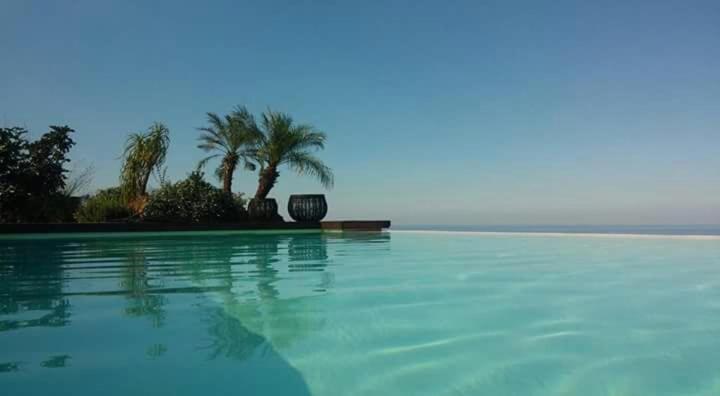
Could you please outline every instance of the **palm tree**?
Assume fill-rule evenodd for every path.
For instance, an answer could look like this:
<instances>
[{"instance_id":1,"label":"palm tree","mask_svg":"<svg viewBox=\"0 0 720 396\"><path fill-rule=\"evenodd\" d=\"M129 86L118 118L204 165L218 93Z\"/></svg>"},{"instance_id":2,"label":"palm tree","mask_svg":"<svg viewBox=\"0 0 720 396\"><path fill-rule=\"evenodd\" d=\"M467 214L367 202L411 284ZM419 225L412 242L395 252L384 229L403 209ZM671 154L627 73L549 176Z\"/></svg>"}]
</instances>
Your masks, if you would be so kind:
<instances>
[{"instance_id":1,"label":"palm tree","mask_svg":"<svg viewBox=\"0 0 720 396\"><path fill-rule=\"evenodd\" d=\"M207 113L208 127L199 128L202 133L199 139L201 143L197 146L207 152L217 152L202 160L197 167L201 168L209 161L218 157L223 157L215 173L222 182L224 192L231 193L233 176L238 164L242 159L245 170L255 170L255 165L249 161L252 149L260 137L252 115L243 107L238 106L231 114L221 117L214 113Z\"/></svg>"},{"instance_id":2,"label":"palm tree","mask_svg":"<svg viewBox=\"0 0 720 396\"><path fill-rule=\"evenodd\" d=\"M153 171L159 171L166 158L167 151L169 146L169 129L161 123L156 122L152 124L145 133L137 133L131 134L127 140L123 154L123 163L120 181L124 197L129 200L147 197L147 185L150 177Z\"/></svg>"},{"instance_id":3,"label":"palm tree","mask_svg":"<svg viewBox=\"0 0 720 396\"><path fill-rule=\"evenodd\" d=\"M262 126L258 129L260 133L259 143L252 156L260 164L259 183L255 196L257 200L265 199L275 184L279 175L278 168L283 164L287 165L299 174L315 176L325 188L333 187L334 179L332 170L319 159L313 155L312 151L323 149L326 135L309 124L293 124L293 120L288 114L270 111L262 113Z\"/></svg>"}]
</instances>

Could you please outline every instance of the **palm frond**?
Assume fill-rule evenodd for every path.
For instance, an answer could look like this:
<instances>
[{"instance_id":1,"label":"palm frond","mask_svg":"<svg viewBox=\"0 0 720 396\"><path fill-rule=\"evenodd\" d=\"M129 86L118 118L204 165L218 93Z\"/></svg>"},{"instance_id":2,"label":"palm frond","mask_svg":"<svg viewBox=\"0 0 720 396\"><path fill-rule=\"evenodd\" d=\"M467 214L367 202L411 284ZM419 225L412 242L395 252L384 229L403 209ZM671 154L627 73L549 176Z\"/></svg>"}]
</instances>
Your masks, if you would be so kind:
<instances>
[{"instance_id":1,"label":"palm frond","mask_svg":"<svg viewBox=\"0 0 720 396\"><path fill-rule=\"evenodd\" d=\"M224 122L222 118L216 114L208 111L207 116L208 122L216 131L220 131L225 128Z\"/></svg>"},{"instance_id":2,"label":"palm frond","mask_svg":"<svg viewBox=\"0 0 720 396\"><path fill-rule=\"evenodd\" d=\"M242 106L236 106L231 114L233 118L238 120L242 122L249 127L255 125L255 120L253 115L248 111L246 107Z\"/></svg>"},{"instance_id":3,"label":"palm frond","mask_svg":"<svg viewBox=\"0 0 720 396\"><path fill-rule=\"evenodd\" d=\"M211 155L205 158L200 161L199 162L196 168L197 171L199 171L203 169L207 164L210 160L214 159L220 156L220 154L213 154L215 155Z\"/></svg>"},{"instance_id":4,"label":"palm frond","mask_svg":"<svg viewBox=\"0 0 720 396\"><path fill-rule=\"evenodd\" d=\"M207 152L208 151L221 151L225 152L230 151L227 143L222 140L210 135L202 134L198 139L201 143L197 147L202 149Z\"/></svg>"},{"instance_id":5,"label":"palm frond","mask_svg":"<svg viewBox=\"0 0 720 396\"><path fill-rule=\"evenodd\" d=\"M221 182L225 181L224 180L224 167L222 163L215 169L214 173L215 177Z\"/></svg>"},{"instance_id":6,"label":"palm frond","mask_svg":"<svg viewBox=\"0 0 720 396\"><path fill-rule=\"evenodd\" d=\"M332 170L328 167L318 158L308 153L300 152L296 152L289 154L286 160L287 164L300 175L309 175L318 179L325 188L332 188L334 184L334 176Z\"/></svg>"},{"instance_id":7,"label":"palm frond","mask_svg":"<svg viewBox=\"0 0 720 396\"><path fill-rule=\"evenodd\" d=\"M305 150L309 149L318 150L324 149L324 145L326 138L326 134L320 131L316 131L311 125L300 125L292 129L291 133L295 138L293 143L293 150Z\"/></svg>"},{"instance_id":8,"label":"palm frond","mask_svg":"<svg viewBox=\"0 0 720 396\"><path fill-rule=\"evenodd\" d=\"M251 171L255 171L257 168L257 166L252 162L246 158L243 158L243 166L245 170Z\"/></svg>"},{"instance_id":9,"label":"palm frond","mask_svg":"<svg viewBox=\"0 0 720 396\"><path fill-rule=\"evenodd\" d=\"M196 129L204 133L200 135L203 136L209 136L214 139L219 140L223 139L222 138L221 134L214 128L210 127L202 127Z\"/></svg>"}]
</instances>

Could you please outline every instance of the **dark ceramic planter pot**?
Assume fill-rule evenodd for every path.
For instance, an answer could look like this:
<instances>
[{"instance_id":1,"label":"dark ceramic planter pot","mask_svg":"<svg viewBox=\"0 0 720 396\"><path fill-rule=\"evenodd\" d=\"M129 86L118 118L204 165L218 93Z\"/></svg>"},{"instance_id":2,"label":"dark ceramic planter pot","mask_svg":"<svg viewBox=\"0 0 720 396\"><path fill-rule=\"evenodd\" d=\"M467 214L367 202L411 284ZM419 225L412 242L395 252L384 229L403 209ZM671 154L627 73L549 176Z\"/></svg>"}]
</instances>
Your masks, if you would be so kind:
<instances>
[{"instance_id":1,"label":"dark ceramic planter pot","mask_svg":"<svg viewBox=\"0 0 720 396\"><path fill-rule=\"evenodd\" d=\"M295 221L302 222L318 222L326 216L328 209L324 194L306 194L304 195L291 195L288 204L288 213Z\"/></svg>"},{"instance_id":2,"label":"dark ceramic planter pot","mask_svg":"<svg viewBox=\"0 0 720 396\"><path fill-rule=\"evenodd\" d=\"M272 198L267 198L263 200L251 199L248 205L248 216L251 220L270 221L278 221L283 219L278 214L278 206L276 200Z\"/></svg>"}]
</instances>

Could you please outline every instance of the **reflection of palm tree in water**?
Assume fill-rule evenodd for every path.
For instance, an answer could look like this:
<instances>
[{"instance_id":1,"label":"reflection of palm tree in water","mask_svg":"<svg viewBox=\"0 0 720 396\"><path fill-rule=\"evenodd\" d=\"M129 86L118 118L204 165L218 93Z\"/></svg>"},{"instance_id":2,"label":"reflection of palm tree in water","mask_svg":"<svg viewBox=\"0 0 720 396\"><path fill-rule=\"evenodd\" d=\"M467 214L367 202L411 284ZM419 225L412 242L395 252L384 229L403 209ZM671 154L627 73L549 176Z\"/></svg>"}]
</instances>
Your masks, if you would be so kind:
<instances>
[{"instance_id":1,"label":"reflection of palm tree in water","mask_svg":"<svg viewBox=\"0 0 720 396\"><path fill-rule=\"evenodd\" d=\"M208 347L211 359L222 356L243 360L273 348L283 349L289 347L303 337L320 329L324 324L321 307L315 299L332 286L332 276L327 270L329 259L327 241L337 239L345 243L377 244L380 249L388 248L389 235L385 233L366 233L333 235L314 233L285 236L267 235L238 238L231 243L238 247L235 251L240 257L247 257L247 261L239 265L250 264L253 268L249 273L251 278L233 277L235 286L223 290L223 305L220 310L212 311L208 319L211 324L209 331L213 340ZM282 276L285 263L281 254L283 245L287 245L287 276ZM254 292L250 293L238 284L253 280ZM316 287L308 287L307 276L321 278Z\"/></svg>"},{"instance_id":2,"label":"reflection of palm tree in water","mask_svg":"<svg viewBox=\"0 0 720 396\"><path fill-rule=\"evenodd\" d=\"M205 348L209 359L230 359L242 361L242 370L233 369L234 374L225 378L242 386L246 394L281 394L309 396L310 392L300 372L289 364L276 350L274 340L265 339L264 334L247 325L243 316L234 316L231 307L261 307L263 304L250 304L244 300L240 283L252 278L257 294L255 301L269 302L279 301L280 293L276 285L279 278L278 261L278 249L284 238L277 237L261 238L237 235L212 238L185 238L168 243L157 241L153 242L163 246L134 245L135 249L129 255L122 285L129 291L128 297L137 304L129 312L158 318L161 325L165 318L162 304L152 305L153 292L166 292L171 288L190 288L194 294L201 290L205 295L220 296L221 306L206 302L200 304L201 321L206 324L210 342ZM145 352L150 358L161 358L167 349L173 349L164 345L153 345ZM159 290L153 283L159 271L164 271L166 281L178 283L162 285L165 290ZM254 269L247 272L248 264Z\"/></svg>"},{"instance_id":3,"label":"reflection of palm tree in water","mask_svg":"<svg viewBox=\"0 0 720 396\"><path fill-rule=\"evenodd\" d=\"M241 266L252 265L253 269L248 271L248 278L237 277L234 287L224 290L222 313L215 313L212 318L211 332L215 340L211 346L211 356L230 355L240 358L257 349L269 346L267 344L253 344L267 340L275 347L286 347L302 336L323 326L322 318L307 315L307 306L312 300L312 296L327 288L329 283L325 280L321 280L322 287L310 289L305 286L298 289L296 280L289 290L279 287L278 283L293 281L280 276L285 265L290 273L308 271L313 272L324 271L327 259L324 239L321 234L299 234L290 236L266 235L251 235L235 240L238 256L247 258ZM283 245L287 245L287 265L281 253ZM254 287L254 292L242 287L249 281ZM289 292L299 296L285 297L281 294Z\"/></svg>"},{"instance_id":4,"label":"reflection of palm tree in water","mask_svg":"<svg viewBox=\"0 0 720 396\"><path fill-rule=\"evenodd\" d=\"M264 346L269 347L264 338L250 331L237 319L227 314L223 308L209 310L206 320L210 323L208 330L211 339L210 344L205 347L209 352L208 359L214 359L221 357L243 360L248 358Z\"/></svg>"},{"instance_id":5,"label":"reflection of palm tree in water","mask_svg":"<svg viewBox=\"0 0 720 396\"><path fill-rule=\"evenodd\" d=\"M209 351L208 358L212 360L217 359L230 359L243 362L234 371L233 377L243 389L242 394L310 396L310 392L302 374L287 361L275 348L275 343L267 339L263 335L253 331L247 327L237 318L231 314L223 307L217 307L208 311L205 320L209 323L208 332L212 342L204 348Z\"/></svg>"},{"instance_id":6,"label":"reflection of palm tree in water","mask_svg":"<svg viewBox=\"0 0 720 396\"><path fill-rule=\"evenodd\" d=\"M272 238L264 238L254 244L248 246L249 259L247 263L252 264L257 268L252 275L256 280L258 299L262 301L278 299L279 293L274 284L277 280L277 275L279 271L273 266L280 260L277 258L278 252L278 247L280 240L274 237Z\"/></svg>"}]
</instances>

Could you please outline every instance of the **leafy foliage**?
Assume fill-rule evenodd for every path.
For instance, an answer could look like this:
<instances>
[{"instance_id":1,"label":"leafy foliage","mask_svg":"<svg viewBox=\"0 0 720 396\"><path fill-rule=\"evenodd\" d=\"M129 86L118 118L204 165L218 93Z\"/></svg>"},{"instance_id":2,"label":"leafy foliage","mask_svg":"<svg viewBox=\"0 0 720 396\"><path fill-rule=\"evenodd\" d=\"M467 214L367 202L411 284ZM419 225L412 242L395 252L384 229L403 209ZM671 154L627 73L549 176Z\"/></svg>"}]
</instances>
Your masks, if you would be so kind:
<instances>
[{"instance_id":1,"label":"leafy foliage","mask_svg":"<svg viewBox=\"0 0 720 396\"><path fill-rule=\"evenodd\" d=\"M63 210L72 205L62 193L66 183L67 171L64 166L69 160L66 156L74 144L70 134L75 131L67 126L50 126L50 130L33 143L26 138L27 130L20 127L0 128L0 222L24 222L57 221L63 220L66 215Z\"/></svg>"},{"instance_id":2,"label":"leafy foliage","mask_svg":"<svg viewBox=\"0 0 720 396\"><path fill-rule=\"evenodd\" d=\"M76 220L81 223L91 223L112 221L125 219L131 217L133 213L122 196L121 188L117 187L101 190L84 201L79 208L75 215Z\"/></svg>"},{"instance_id":3,"label":"leafy foliage","mask_svg":"<svg viewBox=\"0 0 720 396\"><path fill-rule=\"evenodd\" d=\"M165 160L169 144L169 129L161 123L155 123L144 133L135 133L130 135L126 142L123 154L123 162L120 182L123 195L128 201L142 197L146 195L148 181L153 172L159 172Z\"/></svg>"},{"instance_id":4,"label":"leafy foliage","mask_svg":"<svg viewBox=\"0 0 720 396\"><path fill-rule=\"evenodd\" d=\"M25 129L16 127L0 129L0 220L4 222L20 220L13 217L13 210L19 210L19 206L28 194L26 190L30 176L29 165L30 156L29 151L29 143L24 136L27 132Z\"/></svg>"},{"instance_id":5,"label":"leafy foliage","mask_svg":"<svg viewBox=\"0 0 720 396\"><path fill-rule=\"evenodd\" d=\"M252 114L248 112L246 108L238 106L231 114L221 117L214 113L207 113L208 127L198 128L201 132L199 148L209 153L216 152L202 160L198 166L199 170L210 160L221 157L221 161L214 174L223 182L223 190L227 193L231 193L233 176L238 164L241 160L246 170L255 170L255 166L250 160L254 146L260 137L255 124Z\"/></svg>"},{"instance_id":6,"label":"leafy foliage","mask_svg":"<svg viewBox=\"0 0 720 396\"><path fill-rule=\"evenodd\" d=\"M192 172L187 179L176 183L167 183L151 194L141 217L146 221L176 223L214 223L238 221L246 217L241 196L232 196L204 181L202 172Z\"/></svg>"}]
</instances>

